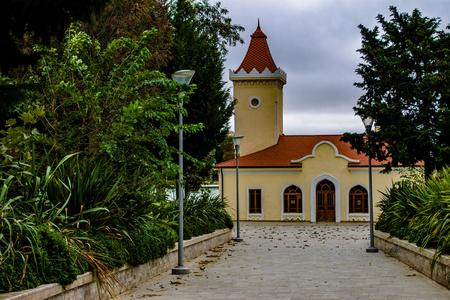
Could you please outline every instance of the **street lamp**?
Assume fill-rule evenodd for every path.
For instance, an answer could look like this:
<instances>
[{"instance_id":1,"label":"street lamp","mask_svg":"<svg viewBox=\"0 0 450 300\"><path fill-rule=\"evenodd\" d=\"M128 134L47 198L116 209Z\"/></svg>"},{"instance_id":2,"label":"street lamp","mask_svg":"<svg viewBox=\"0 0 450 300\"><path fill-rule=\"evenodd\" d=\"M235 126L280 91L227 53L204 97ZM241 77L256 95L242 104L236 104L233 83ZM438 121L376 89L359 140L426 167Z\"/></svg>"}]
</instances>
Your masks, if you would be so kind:
<instances>
[{"instance_id":1,"label":"street lamp","mask_svg":"<svg viewBox=\"0 0 450 300\"><path fill-rule=\"evenodd\" d=\"M377 249L374 245L374 239L373 216L373 202L372 179L372 175L371 158L372 160L371 152L370 141L368 140L369 147L368 148L369 171L369 207L370 229L370 245L366 250L366 252L378 252L378 247ZM370 134L374 121L373 117L367 117L361 116L361 118L365 127L368 138L369 139Z\"/></svg>"},{"instance_id":2,"label":"street lamp","mask_svg":"<svg viewBox=\"0 0 450 300\"><path fill-rule=\"evenodd\" d=\"M178 175L178 180L177 187L178 191L179 209L179 228L178 251L178 266L172 269L172 274L189 274L189 268L183 265L183 188L182 184L183 176L183 132L182 128L183 122L183 116L181 112L183 105L183 99L180 103L179 119L179 123L180 127L179 132L179 163L180 171ZM181 70L172 74L171 76L173 80L180 84L189 84L195 72L196 71L190 70Z\"/></svg>"},{"instance_id":3,"label":"street lamp","mask_svg":"<svg viewBox=\"0 0 450 300\"><path fill-rule=\"evenodd\" d=\"M239 161L238 163L239 157L239 148L244 136L235 136L232 138L235 146L236 154L236 188L237 214L237 237L233 239L235 240L233 241L239 242L243 241L243 239L240 235L240 230L239 209L239 181L238 177L239 173Z\"/></svg>"}]
</instances>

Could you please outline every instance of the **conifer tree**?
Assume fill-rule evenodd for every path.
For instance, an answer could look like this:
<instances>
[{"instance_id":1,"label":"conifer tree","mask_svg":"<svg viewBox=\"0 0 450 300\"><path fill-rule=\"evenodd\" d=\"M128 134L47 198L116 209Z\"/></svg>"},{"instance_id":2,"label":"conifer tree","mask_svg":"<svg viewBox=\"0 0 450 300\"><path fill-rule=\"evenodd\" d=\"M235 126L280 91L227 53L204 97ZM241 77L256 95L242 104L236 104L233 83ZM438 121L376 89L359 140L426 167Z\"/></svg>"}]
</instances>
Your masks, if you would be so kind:
<instances>
[{"instance_id":1,"label":"conifer tree","mask_svg":"<svg viewBox=\"0 0 450 300\"><path fill-rule=\"evenodd\" d=\"M191 83L197 86L194 94L190 95L190 101L184 105L188 115L184 118L184 124L193 124L202 123L204 127L203 131L194 133L186 133L184 137L184 148L185 152L205 164L186 162L186 172L185 176L187 189L197 189L204 179L208 177L214 157L215 150L225 138L229 131L229 120L233 113L234 103L230 97L230 92L225 87L225 83L222 79L222 73L224 69L224 58L227 52L226 45L234 46L238 42L243 42L239 34L243 27L231 24L231 19L226 17L227 10L220 7L220 3L211 6L207 1L197 2L186 0L177 0L171 8L171 21L174 31L172 53L173 59L168 63L167 74L183 69L191 69L196 71Z\"/></svg>"},{"instance_id":2,"label":"conifer tree","mask_svg":"<svg viewBox=\"0 0 450 300\"><path fill-rule=\"evenodd\" d=\"M362 46L359 51L364 62L360 64L356 71L362 78L362 82L355 83L355 86L364 90L365 94L360 97L354 109L357 115L373 116L379 129L369 135L371 143L368 148L362 135L346 133L342 140L351 142L352 146L362 152L374 151L374 156L380 161L388 159L387 172L394 166L412 166L420 162L425 163L425 177L428 178L433 171L450 163L450 138L449 134L450 116L450 34L439 29L440 19L424 17L416 8L411 15L404 13L399 13L396 8L391 6L391 20L386 20L384 16L378 15L377 19L382 29L382 33L377 26L372 31L361 24Z\"/></svg>"}]
</instances>

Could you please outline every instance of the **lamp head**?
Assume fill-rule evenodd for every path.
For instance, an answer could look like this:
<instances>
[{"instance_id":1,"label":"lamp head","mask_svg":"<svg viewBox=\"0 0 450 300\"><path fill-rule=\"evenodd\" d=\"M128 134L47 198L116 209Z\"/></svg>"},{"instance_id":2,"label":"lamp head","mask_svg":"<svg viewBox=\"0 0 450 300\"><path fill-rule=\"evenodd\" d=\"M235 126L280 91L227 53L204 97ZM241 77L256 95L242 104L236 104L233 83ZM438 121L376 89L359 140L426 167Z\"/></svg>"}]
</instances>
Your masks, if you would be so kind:
<instances>
[{"instance_id":1,"label":"lamp head","mask_svg":"<svg viewBox=\"0 0 450 300\"><path fill-rule=\"evenodd\" d=\"M374 121L374 118L370 116L366 117L362 115L361 114L361 118L364 125L366 129L371 129L373 125Z\"/></svg>"},{"instance_id":2,"label":"lamp head","mask_svg":"<svg viewBox=\"0 0 450 300\"><path fill-rule=\"evenodd\" d=\"M234 145L236 146L234 147L239 147L241 144L244 137L245 136L240 135L242 136L236 136L232 137Z\"/></svg>"},{"instance_id":3,"label":"lamp head","mask_svg":"<svg viewBox=\"0 0 450 300\"><path fill-rule=\"evenodd\" d=\"M189 84L195 72L194 70L179 70L172 74L171 76L173 80L180 84Z\"/></svg>"}]
</instances>

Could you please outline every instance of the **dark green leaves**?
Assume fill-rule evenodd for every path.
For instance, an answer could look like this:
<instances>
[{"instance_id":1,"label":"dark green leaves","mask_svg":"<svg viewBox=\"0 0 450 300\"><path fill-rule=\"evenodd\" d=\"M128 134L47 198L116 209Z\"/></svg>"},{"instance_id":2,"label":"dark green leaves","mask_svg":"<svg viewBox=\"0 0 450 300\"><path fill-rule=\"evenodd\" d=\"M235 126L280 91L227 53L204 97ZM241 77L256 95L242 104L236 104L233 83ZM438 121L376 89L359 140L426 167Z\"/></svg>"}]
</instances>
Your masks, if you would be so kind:
<instances>
[{"instance_id":1,"label":"dark green leaves","mask_svg":"<svg viewBox=\"0 0 450 300\"><path fill-rule=\"evenodd\" d=\"M359 65L355 72L362 77L362 81L354 84L366 93L360 97L354 109L357 115L370 115L375 118L376 124L381 129L371 135L376 144L377 159L389 159L388 167L401 165L410 166L424 161L426 170L424 175L429 176L434 169L442 167L450 162L450 139L441 137L447 136L449 117L449 64L450 60L449 49L450 33L438 30L441 21L437 18L423 17L417 9L411 14L399 13L395 7L390 7L391 19L387 21L381 14L377 18L382 30L377 27L371 30L361 25L362 47L358 50L364 62ZM362 152L366 152L361 143L352 145ZM343 137L349 141L348 137Z\"/></svg>"}]
</instances>

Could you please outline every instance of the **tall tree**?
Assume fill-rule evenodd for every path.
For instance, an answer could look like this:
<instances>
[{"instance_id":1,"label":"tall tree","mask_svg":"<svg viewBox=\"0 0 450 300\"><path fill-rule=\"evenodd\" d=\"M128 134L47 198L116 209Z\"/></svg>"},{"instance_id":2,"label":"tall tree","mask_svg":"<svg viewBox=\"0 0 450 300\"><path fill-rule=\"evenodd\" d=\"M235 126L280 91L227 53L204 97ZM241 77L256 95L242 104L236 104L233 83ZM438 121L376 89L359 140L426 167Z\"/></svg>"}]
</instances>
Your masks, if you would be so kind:
<instances>
[{"instance_id":1,"label":"tall tree","mask_svg":"<svg viewBox=\"0 0 450 300\"><path fill-rule=\"evenodd\" d=\"M370 147L366 146L362 135L346 133L342 139L349 142L358 150L366 153L371 149L378 160L388 160L386 167L387 172L395 165L411 166L424 161L426 179L436 169L450 163L450 139L448 127L450 122L450 34L439 29L440 19L423 17L416 8L411 14L399 13L395 7L390 6L391 20L387 20L381 15L376 16L383 32L377 27L371 30L359 24L363 41L359 51L364 62L360 64L356 71L362 78L362 82L355 83L355 86L364 90L365 94L360 97L354 109L357 115L370 116L374 117L378 130L370 134Z\"/></svg>"},{"instance_id":2,"label":"tall tree","mask_svg":"<svg viewBox=\"0 0 450 300\"><path fill-rule=\"evenodd\" d=\"M172 43L172 29L169 23L168 16L168 7L164 0L111 0L101 15L95 15L92 21L83 26L84 30L100 42L102 47L106 45L113 40L121 37L138 39L145 30L149 30L156 29L157 31L153 38L154 42L147 46L152 54L147 63L147 67L151 69L158 70L166 66L169 59Z\"/></svg>"},{"instance_id":3,"label":"tall tree","mask_svg":"<svg viewBox=\"0 0 450 300\"><path fill-rule=\"evenodd\" d=\"M174 29L172 53L173 58L167 68L167 73L172 73L181 69L191 69L196 71L191 83L195 84L197 88L190 98L189 102L184 105L187 115L184 120L186 124L193 124L202 123L204 127L203 131L185 134L184 146L185 152L204 163L198 163L186 162L186 179L188 189L196 189L209 174L215 150L225 138L229 131L228 123L234 108L234 102L230 100L230 92L225 87L225 83L222 79L222 73L224 69L224 58L227 52L227 45L233 46L238 42L243 42L239 34L243 27L231 24L231 19L226 17L228 11L218 3L211 5L205 0L198 2L186 0L177 0L171 8L171 23Z\"/></svg>"},{"instance_id":4,"label":"tall tree","mask_svg":"<svg viewBox=\"0 0 450 300\"><path fill-rule=\"evenodd\" d=\"M98 13L102 11L108 0L88 0L66 1L28 0L3 0L0 4L0 49L2 49L2 54L0 57L0 72L4 72L15 66L29 63L38 59L39 54L32 51L30 44L33 41L48 45L52 37L62 38L66 29L69 27L70 23L78 20L83 21L90 20L94 12Z\"/></svg>"},{"instance_id":5,"label":"tall tree","mask_svg":"<svg viewBox=\"0 0 450 300\"><path fill-rule=\"evenodd\" d=\"M93 16L101 13L109 0L88 0L66 1L28 0L1 0L0 5L0 47L1 51L0 60L0 126L4 125L6 120L15 113L15 107L24 100L29 90L34 87L29 84L19 84L3 76L14 70L19 73L23 70L15 70L19 66L25 66L37 62L41 54L32 49L36 43L49 46L52 41L61 41L67 28L73 21L90 21Z\"/></svg>"},{"instance_id":6,"label":"tall tree","mask_svg":"<svg viewBox=\"0 0 450 300\"><path fill-rule=\"evenodd\" d=\"M189 95L192 91L192 87L178 85L172 80L167 79L164 73L146 68L147 63L151 56L148 46L155 43L156 30L144 31L139 38L121 38L112 40L105 48L101 48L99 42L80 30L80 24L74 23L67 32L61 52L49 48L33 69L29 68L28 73L24 75L30 81L36 83L36 88L27 100L27 105L37 108L21 116L22 120L34 125L34 114L43 119L43 125L39 129L49 139L29 138L29 143L36 142L37 150L41 150L42 142L50 143L53 155L61 158L68 154L79 153L82 158L96 156L107 157L127 174L126 182L139 177L139 181L132 181L142 186L146 184L156 185L171 184L166 180L175 176L178 170L178 164L172 158L177 149L168 145L167 140L172 132L178 132L178 124L175 120L179 110L179 99L182 94ZM0 155L13 157L18 145L14 138L18 136L17 131L25 133L27 128L18 127L9 121L10 125L6 133L7 139L1 139ZM187 125L182 128L188 132L197 130L201 126Z\"/></svg>"}]
</instances>

